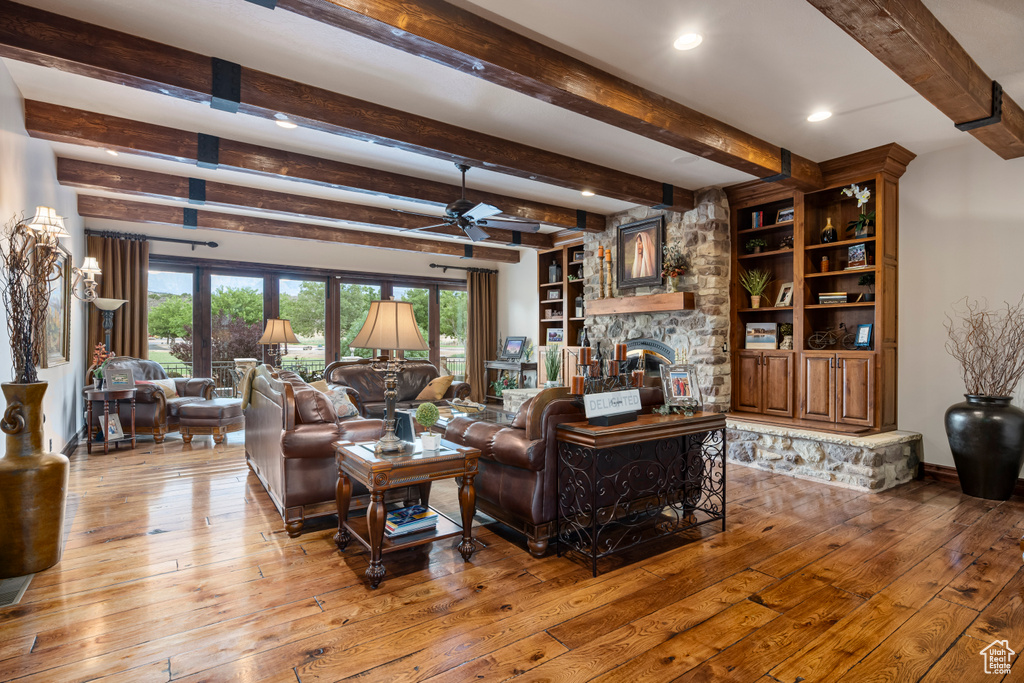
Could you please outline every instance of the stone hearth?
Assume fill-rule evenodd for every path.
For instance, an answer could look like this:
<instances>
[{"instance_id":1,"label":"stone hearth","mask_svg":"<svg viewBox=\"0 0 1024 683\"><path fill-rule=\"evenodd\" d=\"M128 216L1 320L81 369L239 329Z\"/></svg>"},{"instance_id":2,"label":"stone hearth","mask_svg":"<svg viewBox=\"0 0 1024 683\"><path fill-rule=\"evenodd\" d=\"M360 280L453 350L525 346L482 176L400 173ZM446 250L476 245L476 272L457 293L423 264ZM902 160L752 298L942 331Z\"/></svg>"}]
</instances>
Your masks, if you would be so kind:
<instances>
[{"instance_id":1,"label":"stone hearth","mask_svg":"<svg viewBox=\"0 0 1024 683\"><path fill-rule=\"evenodd\" d=\"M591 341L600 342L602 355L607 359L612 349L611 344L646 338L663 342L676 351L683 349L697 368L706 410L727 411L730 404L730 367L728 355L724 350L729 330L729 284L730 250L729 210L725 193L715 188L697 192L696 209L682 214L641 207L608 217L608 228L602 233L587 233L584 243L584 296L587 301L598 298L597 248L601 246L612 251L613 267L613 295L617 297L641 296L666 292L663 286L634 288L619 290L614 275L619 256L616 252L617 229L620 225L665 214L665 244L681 244L690 261L691 271L679 281L679 290L695 292L696 310L587 316L586 325Z\"/></svg>"}]
</instances>

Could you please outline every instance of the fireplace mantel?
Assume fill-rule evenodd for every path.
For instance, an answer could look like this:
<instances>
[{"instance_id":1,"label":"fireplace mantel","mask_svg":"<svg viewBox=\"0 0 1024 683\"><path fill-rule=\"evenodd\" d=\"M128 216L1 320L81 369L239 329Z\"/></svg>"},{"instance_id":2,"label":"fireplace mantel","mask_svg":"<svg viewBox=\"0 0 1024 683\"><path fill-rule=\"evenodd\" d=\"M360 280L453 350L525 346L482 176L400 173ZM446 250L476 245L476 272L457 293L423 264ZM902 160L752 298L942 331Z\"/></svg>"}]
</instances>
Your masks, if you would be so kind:
<instances>
[{"instance_id":1,"label":"fireplace mantel","mask_svg":"<svg viewBox=\"0 0 1024 683\"><path fill-rule=\"evenodd\" d=\"M625 313L646 313L685 310L695 310L695 297L693 292L675 292L669 293L590 300L585 302L587 316L624 314Z\"/></svg>"}]
</instances>

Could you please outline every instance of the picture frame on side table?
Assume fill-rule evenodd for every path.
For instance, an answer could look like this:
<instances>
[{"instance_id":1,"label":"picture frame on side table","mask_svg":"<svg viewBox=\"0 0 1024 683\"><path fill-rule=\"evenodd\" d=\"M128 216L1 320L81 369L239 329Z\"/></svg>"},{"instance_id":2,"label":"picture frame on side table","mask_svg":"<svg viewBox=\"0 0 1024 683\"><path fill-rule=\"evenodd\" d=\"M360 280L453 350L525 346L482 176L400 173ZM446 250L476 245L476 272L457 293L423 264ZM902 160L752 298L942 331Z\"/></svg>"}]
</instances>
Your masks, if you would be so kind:
<instances>
[{"instance_id":1,"label":"picture frame on side table","mask_svg":"<svg viewBox=\"0 0 1024 683\"><path fill-rule=\"evenodd\" d=\"M72 276L71 269L71 253L58 243L59 253L54 267L59 274L53 282L49 295L45 318L44 336L45 350L43 357L43 367L48 368L70 363L70 317Z\"/></svg>"},{"instance_id":2,"label":"picture frame on side table","mask_svg":"<svg viewBox=\"0 0 1024 683\"><path fill-rule=\"evenodd\" d=\"M111 413L106 424L107 441L113 441L125 438L125 435L120 420L119 415L115 413ZM102 416L100 416L100 423L103 424L104 420Z\"/></svg>"},{"instance_id":3,"label":"picture frame on side table","mask_svg":"<svg viewBox=\"0 0 1024 683\"><path fill-rule=\"evenodd\" d=\"M660 367L663 391L665 398L665 404L671 406L681 406L685 408L694 408L702 405L702 396L697 380L697 375L695 366L691 364L675 364L671 365L665 364Z\"/></svg>"},{"instance_id":4,"label":"picture frame on side table","mask_svg":"<svg viewBox=\"0 0 1024 683\"><path fill-rule=\"evenodd\" d=\"M774 307L787 307L792 306L793 290L794 282L789 282L781 285Z\"/></svg>"},{"instance_id":5,"label":"picture frame on side table","mask_svg":"<svg viewBox=\"0 0 1024 683\"><path fill-rule=\"evenodd\" d=\"M873 324L860 324L857 328L854 345L858 349L869 350L872 348L873 338Z\"/></svg>"},{"instance_id":6,"label":"picture frame on side table","mask_svg":"<svg viewBox=\"0 0 1024 683\"><path fill-rule=\"evenodd\" d=\"M618 289L662 285L662 272L664 217L658 216L619 226L617 234L618 265L617 270L617 285Z\"/></svg>"},{"instance_id":7,"label":"picture frame on side table","mask_svg":"<svg viewBox=\"0 0 1024 683\"><path fill-rule=\"evenodd\" d=\"M121 368L114 370L109 370L105 373L106 389L112 391L131 389L135 387L135 382L133 372L130 368Z\"/></svg>"},{"instance_id":8,"label":"picture frame on side table","mask_svg":"<svg viewBox=\"0 0 1024 683\"><path fill-rule=\"evenodd\" d=\"M500 356L501 360L517 361L521 359L526 343L527 338L524 336L510 336L505 339Z\"/></svg>"},{"instance_id":9,"label":"picture frame on side table","mask_svg":"<svg viewBox=\"0 0 1024 683\"><path fill-rule=\"evenodd\" d=\"M745 338L745 349L774 350L778 348L778 323L758 322L746 323Z\"/></svg>"}]
</instances>

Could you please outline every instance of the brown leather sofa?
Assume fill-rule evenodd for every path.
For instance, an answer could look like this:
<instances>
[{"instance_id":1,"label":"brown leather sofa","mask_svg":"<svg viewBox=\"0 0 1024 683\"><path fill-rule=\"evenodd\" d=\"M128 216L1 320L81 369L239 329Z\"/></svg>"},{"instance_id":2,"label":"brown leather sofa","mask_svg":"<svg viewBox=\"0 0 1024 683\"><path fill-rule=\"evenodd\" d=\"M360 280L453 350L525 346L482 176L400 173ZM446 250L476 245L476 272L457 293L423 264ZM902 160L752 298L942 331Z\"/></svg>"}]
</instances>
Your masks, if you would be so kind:
<instances>
[{"instance_id":1,"label":"brown leather sofa","mask_svg":"<svg viewBox=\"0 0 1024 683\"><path fill-rule=\"evenodd\" d=\"M174 378L177 396L169 399L160 388L154 385L140 385L136 387L136 404L135 421L136 435L151 434L157 443L163 443L166 433L179 430L179 411L182 405L213 399L215 380L208 378ZM135 380L171 379L159 362L124 356L111 358L106 368L107 372L119 369L130 369ZM119 401L117 412L126 431L131 420L131 406L129 401ZM93 401L94 429L100 429L103 413L103 401ZM92 378L92 367L87 377Z\"/></svg>"},{"instance_id":2,"label":"brown leather sofa","mask_svg":"<svg viewBox=\"0 0 1024 683\"><path fill-rule=\"evenodd\" d=\"M324 372L324 379L331 385L345 387L363 417L383 418L385 410L384 393L385 389L383 373L373 369L370 361L339 361L328 365ZM415 399L429 382L440 375L434 364L424 361L408 361L398 376L397 399L396 407L400 409L414 408L427 401ZM457 398L468 398L470 391L470 384L463 382L454 381L442 398L434 403L442 403L447 400Z\"/></svg>"},{"instance_id":3,"label":"brown leather sofa","mask_svg":"<svg viewBox=\"0 0 1024 683\"><path fill-rule=\"evenodd\" d=\"M582 407L569 396L567 387L546 389L522 405L509 426L463 418L451 420L445 430L445 440L480 449L479 471L475 478L476 502L480 510L527 536L527 545L532 555L539 557L545 553L550 539L556 535L556 499L558 448L555 433L560 423L585 421ZM664 402L661 388L644 388L640 390L645 412Z\"/></svg>"},{"instance_id":4,"label":"brown leather sofa","mask_svg":"<svg viewBox=\"0 0 1024 683\"><path fill-rule=\"evenodd\" d=\"M338 421L333 405L325 395L309 386L295 373L275 370L265 365L256 368L245 410L245 448L247 462L270 496L282 518L289 536L296 537L301 534L306 520L336 514L336 487L338 472L335 462L334 442L344 440L356 442L379 439L382 431L381 420L356 418ZM385 498L386 502L400 501L413 502L420 498L420 488L408 487L389 491ZM368 490L354 482L351 510L365 508L369 502ZM428 487L423 495L430 495Z\"/></svg>"}]
</instances>

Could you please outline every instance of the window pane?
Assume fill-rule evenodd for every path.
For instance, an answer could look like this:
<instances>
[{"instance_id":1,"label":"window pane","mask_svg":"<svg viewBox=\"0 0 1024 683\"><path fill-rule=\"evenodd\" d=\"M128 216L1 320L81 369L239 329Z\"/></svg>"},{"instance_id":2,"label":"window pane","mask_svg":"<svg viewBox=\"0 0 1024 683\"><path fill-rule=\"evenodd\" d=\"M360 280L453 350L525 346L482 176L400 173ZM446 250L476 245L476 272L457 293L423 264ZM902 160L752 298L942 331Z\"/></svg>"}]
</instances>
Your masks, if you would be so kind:
<instances>
[{"instance_id":1,"label":"window pane","mask_svg":"<svg viewBox=\"0 0 1024 683\"><path fill-rule=\"evenodd\" d=\"M429 290L424 288L410 288L395 286L393 290L396 300L412 302L418 328L425 342L429 343ZM425 359L429 358L429 349L420 351L409 351L405 353L405 358L420 358Z\"/></svg>"},{"instance_id":2,"label":"window pane","mask_svg":"<svg viewBox=\"0 0 1024 683\"><path fill-rule=\"evenodd\" d=\"M441 289L440 294L440 318L441 372L453 374L459 382L465 379L465 347L467 338L468 320L468 297L466 291L458 291Z\"/></svg>"},{"instance_id":3,"label":"window pane","mask_svg":"<svg viewBox=\"0 0 1024 683\"><path fill-rule=\"evenodd\" d=\"M282 354L282 368L297 372L304 377L319 379L325 366L325 309L326 285L324 281L312 281L281 278L279 282L279 316L290 321L292 329L300 343L288 345L286 354Z\"/></svg>"},{"instance_id":4,"label":"window pane","mask_svg":"<svg viewBox=\"0 0 1024 683\"><path fill-rule=\"evenodd\" d=\"M263 332L263 278L238 276L211 275L211 338L213 377L216 381L218 394L231 395L234 387L232 372L235 366L234 358L262 358L262 349L257 343Z\"/></svg>"},{"instance_id":5,"label":"window pane","mask_svg":"<svg viewBox=\"0 0 1024 683\"><path fill-rule=\"evenodd\" d=\"M376 355L376 350L368 349L353 349L349 345L358 333L366 319L371 302L380 299L380 287L360 284L349 284L341 283L340 288L339 306L340 332L341 336L340 347L341 356L356 356L364 358L370 358Z\"/></svg>"},{"instance_id":6,"label":"window pane","mask_svg":"<svg viewBox=\"0 0 1024 683\"><path fill-rule=\"evenodd\" d=\"M155 270L149 272L148 313L148 353L149 359L160 363L171 377L192 377L193 278L192 273Z\"/></svg>"}]
</instances>

